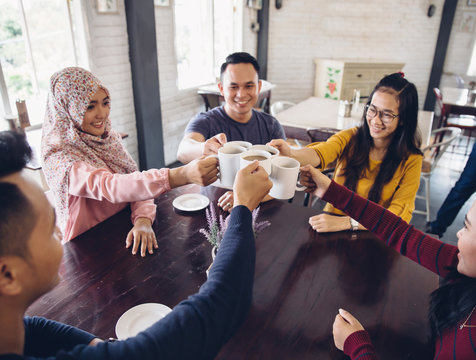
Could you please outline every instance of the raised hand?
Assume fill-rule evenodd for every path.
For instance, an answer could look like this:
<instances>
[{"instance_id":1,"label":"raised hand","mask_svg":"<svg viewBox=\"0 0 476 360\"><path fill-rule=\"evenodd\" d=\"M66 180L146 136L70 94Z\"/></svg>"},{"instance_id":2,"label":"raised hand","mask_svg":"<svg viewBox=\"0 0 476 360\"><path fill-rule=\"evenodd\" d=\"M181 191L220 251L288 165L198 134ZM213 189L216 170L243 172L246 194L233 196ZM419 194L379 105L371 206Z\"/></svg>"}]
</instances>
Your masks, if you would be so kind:
<instances>
[{"instance_id":1,"label":"raised hand","mask_svg":"<svg viewBox=\"0 0 476 360\"><path fill-rule=\"evenodd\" d=\"M205 141L202 154L206 156L209 155L218 153L218 149L224 145L227 141L226 135L224 133L220 133Z\"/></svg>"},{"instance_id":2,"label":"raised hand","mask_svg":"<svg viewBox=\"0 0 476 360\"><path fill-rule=\"evenodd\" d=\"M291 156L291 149L289 145L285 140L281 139L275 139L265 144L276 148L277 148L282 156Z\"/></svg>"},{"instance_id":3,"label":"raised hand","mask_svg":"<svg viewBox=\"0 0 476 360\"><path fill-rule=\"evenodd\" d=\"M203 186L207 186L217 180L218 172L218 160L214 157L202 157L192 161L184 166L185 171L186 183L192 183Z\"/></svg>"},{"instance_id":4,"label":"raised hand","mask_svg":"<svg viewBox=\"0 0 476 360\"><path fill-rule=\"evenodd\" d=\"M320 198L322 198L331 184L331 180L327 176L323 174L317 169L310 165L305 165L300 168L301 174L300 183L310 189L305 191L311 191Z\"/></svg>"},{"instance_id":5,"label":"raised hand","mask_svg":"<svg viewBox=\"0 0 476 360\"><path fill-rule=\"evenodd\" d=\"M254 162L240 170L238 172L236 176L233 189L234 197L234 206L243 205L248 207L250 211L254 210L268 193L272 186L272 183L263 167L259 166L259 161L254 161Z\"/></svg>"}]
</instances>

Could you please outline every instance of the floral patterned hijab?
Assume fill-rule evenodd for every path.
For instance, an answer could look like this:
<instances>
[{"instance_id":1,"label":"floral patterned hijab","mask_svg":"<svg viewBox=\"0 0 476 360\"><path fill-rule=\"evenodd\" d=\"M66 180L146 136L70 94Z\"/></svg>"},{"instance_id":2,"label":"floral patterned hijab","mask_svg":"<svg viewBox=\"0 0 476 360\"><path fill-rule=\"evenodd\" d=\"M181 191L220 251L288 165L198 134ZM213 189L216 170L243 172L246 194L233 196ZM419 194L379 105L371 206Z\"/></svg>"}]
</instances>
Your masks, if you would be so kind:
<instances>
[{"instance_id":1,"label":"floral patterned hijab","mask_svg":"<svg viewBox=\"0 0 476 360\"><path fill-rule=\"evenodd\" d=\"M107 168L114 173L130 173L137 170L137 166L122 144L120 135L111 129L111 122L109 117L106 121L104 134L100 137L83 132L81 126L87 108L92 98L101 87L109 97L109 92L91 72L78 67L68 67L52 75L50 81L50 90L48 95L45 119L43 124L41 154L43 170L50 188L55 196L56 210L59 226L63 230L66 224L68 213L68 182L69 172L73 164L78 161L83 161L97 168Z\"/></svg>"}]
</instances>

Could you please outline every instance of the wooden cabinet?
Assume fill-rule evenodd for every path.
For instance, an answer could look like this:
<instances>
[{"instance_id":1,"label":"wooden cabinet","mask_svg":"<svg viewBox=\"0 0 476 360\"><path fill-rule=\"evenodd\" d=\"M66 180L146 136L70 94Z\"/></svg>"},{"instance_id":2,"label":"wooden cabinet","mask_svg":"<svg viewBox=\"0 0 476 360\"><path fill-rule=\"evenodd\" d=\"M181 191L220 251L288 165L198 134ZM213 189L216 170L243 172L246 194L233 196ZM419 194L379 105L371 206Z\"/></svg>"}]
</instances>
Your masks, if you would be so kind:
<instances>
[{"instance_id":1,"label":"wooden cabinet","mask_svg":"<svg viewBox=\"0 0 476 360\"><path fill-rule=\"evenodd\" d=\"M405 63L369 62L355 60L314 59L316 67L314 91L314 96L338 100L352 100L355 88L360 90L360 97L368 97L375 86L382 77L389 74L401 71Z\"/></svg>"}]
</instances>

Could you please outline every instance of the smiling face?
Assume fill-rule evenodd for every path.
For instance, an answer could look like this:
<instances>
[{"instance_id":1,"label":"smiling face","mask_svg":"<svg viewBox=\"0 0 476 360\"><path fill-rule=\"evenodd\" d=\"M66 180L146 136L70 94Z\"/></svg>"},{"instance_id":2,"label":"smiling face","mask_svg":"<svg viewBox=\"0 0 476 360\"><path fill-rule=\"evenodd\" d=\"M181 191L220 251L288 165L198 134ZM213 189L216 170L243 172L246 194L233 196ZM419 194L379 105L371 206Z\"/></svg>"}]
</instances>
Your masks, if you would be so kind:
<instances>
[{"instance_id":1,"label":"smiling face","mask_svg":"<svg viewBox=\"0 0 476 360\"><path fill-rule=\"evenodd\" d=\"M395 117L391 122L384 124L381 119L381 113L379 113L373 118L369 118L367 113L366 119L370 132L371 137L376 141L384 141L389 143L399 124L399 118ZM399 103L395 94L380 91L376 91L373 96L370 105L378 111L394 115L399 115Z\"/></svg>"},{"instance_id":2,"label":"smiling face","mask_svg":"<svg viewBox=\"0 0 476 360\"><path fill-rule=\"evenodd\" d=\"M457 267L458 272L470 277L476 278L476 200L466 215L465 220L464 227L457 232L458 244L457 244L459 251L458 257L459 261Z\"/></svg>"},{"instance_id":3,"label":"smiling face","mask_svg":"<svg viewBox=\"0 0 476 360\"><path fill-rule=\"evenodd\" d=\"M104 133L107 119L108 119L110 111L110 101L109 97L104 90L100 88L95 94L92 98L88 106L84 116L81 127L82 131L95 136L102 136Z\"/></svg>"},{"instance_id":4,"label":"smiling face","mask_svg":"<svg viewBox=\"0 0 476 360\"><path fill-rule=\"evenodd\" d=\"M233 120L241 122L248 122L252 115L252 108L257 102L261 86L261 82L258 81L258 75L252 64L248 63L241 63L237 64L229 64L222 76L222 81L218 84L221 93L224 97L226 102L225 107L226 112Z\"/></svg>"}]
</instances>

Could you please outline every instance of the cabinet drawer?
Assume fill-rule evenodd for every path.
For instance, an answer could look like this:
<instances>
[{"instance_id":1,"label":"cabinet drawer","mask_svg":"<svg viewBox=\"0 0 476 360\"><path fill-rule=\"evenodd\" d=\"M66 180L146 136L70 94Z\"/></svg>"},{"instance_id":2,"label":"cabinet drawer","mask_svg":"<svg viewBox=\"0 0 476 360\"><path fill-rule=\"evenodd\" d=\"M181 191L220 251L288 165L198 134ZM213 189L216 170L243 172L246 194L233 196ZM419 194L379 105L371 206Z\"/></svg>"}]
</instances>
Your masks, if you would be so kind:
<instances>
[{"instance_id":1,"label":"cabinet drawer","mask_svg":"<svg viewBox=\"0 0 476 360\"><path fill-rule=\"evenodd\" d=\"M363 81L365 82L374 80L372 75L373 75L371 70L361 69L344 69L343 80L345 82L350 82Z\"/></svg>"}]
</instances>

